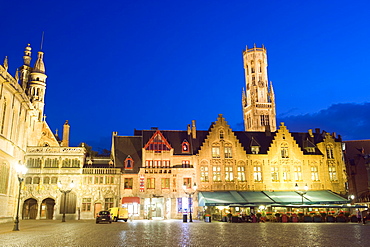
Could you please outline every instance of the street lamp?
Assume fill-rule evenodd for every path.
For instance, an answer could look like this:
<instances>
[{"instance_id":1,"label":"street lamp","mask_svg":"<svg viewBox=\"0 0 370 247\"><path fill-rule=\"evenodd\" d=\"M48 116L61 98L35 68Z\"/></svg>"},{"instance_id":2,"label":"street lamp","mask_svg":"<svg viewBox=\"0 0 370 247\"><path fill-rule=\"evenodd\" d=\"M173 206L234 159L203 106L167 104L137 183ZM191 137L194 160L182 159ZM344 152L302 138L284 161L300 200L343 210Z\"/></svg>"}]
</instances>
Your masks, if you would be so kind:
<instances>
[{"instance_id":1,"label":"street lamp","mask_svg":"<svg viewBox=\"0 0 370 247\"><path fill-rule=\"evenodd\" d=\"M308 188L307 183L304 187L304 191L299 191L299 189L298 191L299 187L297 183L295 185L295 189L298 194L302 197L302 206L304 203L304 196L307 192Z\"/></svg>"},{"instance_id":2,"label":"street lamp","mask_svg":"<svg viewBox=\"0 0 370 247\"><path fill-rule=\"evenodd\" d=\"M65 222L66 205L67 194L71 192L74 186L74 184L72 180L69 186L70 189L62 190L62 185L60 181L58 183L58 187L60 191L64 196L63 211L62 222Z\"/></svg>"},{"instance_id":3,"label":"street lamp","mask_svg":"<svg viewBox=\"0 0 370 247\"><path fill-rule=\"evenodd\" d=\"M186 191L187 187L187 185L185 182L183 185L183 189L188 196L189 196L188 199L188 204L190 216L189 217L189 222L193 222L192 219L192 212L191 208L192 206L191 199L193 194L195 194L197 187L196 183L194 183L193 188L194 191L192 192L188 192Z\"/></svg>"},{"instance_id":4,"label":"street lamp","mask_svg":"<svg viewBox=\"0 0 370 247\"><path fill-rule=\"evenodd\" d=\"M28 169L24 166L20 164L17 164L16 167L16 171L19 183L19 191L18 195L17 210L16 214L15 223L13 230L14 231L19 231L19 214L20 202L21 186L24 179L23 176L24 175L26 174Z\"/></svg>"}]
</instances>

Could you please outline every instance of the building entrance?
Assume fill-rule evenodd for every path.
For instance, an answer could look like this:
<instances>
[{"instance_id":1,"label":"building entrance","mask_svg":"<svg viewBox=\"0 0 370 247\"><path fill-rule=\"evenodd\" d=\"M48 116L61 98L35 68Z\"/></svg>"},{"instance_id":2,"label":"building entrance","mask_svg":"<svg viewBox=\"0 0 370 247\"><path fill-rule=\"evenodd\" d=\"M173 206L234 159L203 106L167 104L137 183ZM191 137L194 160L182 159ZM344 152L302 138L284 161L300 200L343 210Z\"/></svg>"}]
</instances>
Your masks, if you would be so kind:
<instances>
[{"instance_id":1,"label":"building entrance","mask_svg":"<svg viewBox=\"0 0 370 247\"><path fill-rule=\"evenodd\" d=\"M22 219L36 219L38 210L38 207L36 199L31 198L26 200L25 201L23 205L22 215Z\"/></svg>"},{"instance_id":2,"label":"building entrance","mask_svg":"<svg viewBox=\"0 0 370 247\"><path fill-rule=\"evenodd\" d=\"M47 198L43 200L41 206L41 211L40 218L43 219L53 219L54 210L55 200L50 198Z\"/></svg>"}]
</instances>

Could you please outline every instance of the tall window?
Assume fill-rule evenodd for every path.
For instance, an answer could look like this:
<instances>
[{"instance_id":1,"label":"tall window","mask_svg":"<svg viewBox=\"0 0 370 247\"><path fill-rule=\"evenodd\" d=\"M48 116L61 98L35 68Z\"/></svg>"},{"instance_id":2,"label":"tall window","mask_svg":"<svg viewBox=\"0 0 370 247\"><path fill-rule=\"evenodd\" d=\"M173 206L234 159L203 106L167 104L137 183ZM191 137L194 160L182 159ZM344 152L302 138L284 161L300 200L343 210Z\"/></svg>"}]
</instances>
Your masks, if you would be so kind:
<instances>
[{"instance_id":1,"label":"tall window","mask_svg":"<svg viewBox=\"0 0 370 247\"><path fill-rule=\"evenodd\" d=\"M0 194L7 194L8 184L9 172L9 168L6 163L2 163L1 165L0 163Z\"/></svg>"},{"instance_id":2,"label":"tall window","mask_svg":"<svg viewBox=\"0 0 370 247\"><path fill-rule=\"evenodd\" d=\"M225 181L232 181L234 180L233 173L233 167L231 166L225 166Z\"/></svg>"},{"instance_id":3,"label":"tall window","mask_svg":"<svg viewBox=\"0 0 370 247\"><path fill-rule=\"evenodd\" d=\"M268 126L269 124L269 115L260 115L260 120L261 126Z\"/></svg>"},{"instance_id":4,"label":"tall window","mask_svg":"<svg viewBox=\"0 0 370 247\"><path fill-rule=\"evenodd\" d=\"M91 198L83 198L82 201L82 210L83 212L87 211L91 211Z\"/></svg>"},{"instance_id":5,"label":"tall window","mask_svg":"<svg viewBox=\"0 0 370 247\"><path fill-rule=\"evenodd\" d=\"M225 146L224 149L225 154L225 158L232 158L232 147L230 146Z\"/></svg>"},{"instance_id":6,"label":"tall window","mask_svg":"<svg viewBox=\"0 0 370 247\"><path fill-rule=\"evenodd\" d=\"M224 131L222 130L221 129L219 133L219 137L222 141L224 138Z\"/></svg>"},{"instance_id":7,"label":"tall window","mask_svg":"<svg viewBox=\"0 0 370 247\"><path fill-rule=\"evenodd\" d=\"M283 171L282 175L283 177L283 181L290 181L290 171L289 167L283 167Z\"/></svg>"},{"instance_id":8,"label":"tall window","mask_svg":"<svg viewBox=\"0 0 370 247\"><path fill-rule=\"evenodd\" d=\"M161 188L164 189L169 189L170 187L170 178L161 178Z\"/></svg>"},{"instance_id":9,"label":"tall window","mask_svg":"<svg viewBox=\"0 0 370 247\"><path fill-rule=\"evenodd\" d=\"M147 178L147 189L155 189L155 178Z\"/></svg>"},{"instance_id":10,"label":"tall window","mask_svg":"<svg viewBox=\"0 0 370 247\"><path fill-rule=\"evenodd\" d=\"M124 178L124 189L132 189L133 187L133 178Z\"/></svg>"},{"instance_id":11,"label":"tall window","mask_svg":"<svg viewBox=\"0 0 370 247\"><path fill-rule=\"evenodd\" d=\"M6 116L6 109L7 107L6 98L4 98L3 108L2 115L1 129L0 133L1 131L1 134L4 134L5 118Z\"/></svg>"},{"instance_id":12,"label":"tall window","mask_svg":"<svg viewBox=\"0 0 370 247\"><path fill-rule=\"evenodd\" d=\"M245 171L245 167L243 166L238 166L237 169L238 179L237 177L238 181L246 181Z\"/></svg>"},{"instance_id":13,"label":"tall window","mask_svg":"<svg viewBox=\"0 0 370 247\"><path fill-rule=\"evenodd\" d=\"M105 198L105 210L109 210L108 209L113 207L114 205L113 198Z\"/></svg>"},{"instance_id":14,"label":"tall window","mask_svg":"<svg viewBox=\"0 0 370 247\"><path fill-rule=\"evenodd\" d=\"M271 167L271 173L272 181L277 182L275 181L279 181L279 174L278 167Z\"/></svg>"},{"instance_id":15,"label":"tall window","mask_svg":"<svg viewBox=\"0 0 370 247\"><path fill-rule=\"evenodd\" d=\"M218 146L213 146L212 149L212 158L220 158L220 147Z\"/></svg>"},{"instance_id":16,"label":"tall window","mask_svg":"<svg viewBox=\"0 0 370 247\"><path fill-rule=\"evenodd\" d=\"M200 180L203 182L208 182L209 180L209 171L208 166L201 166L200 169L201 173L200 174Z\"/></svg>"},{"instance_id":17,"label":"tall window","mask_svg":"<svg viewBox=\"0 0 370 247\"><path fill-rule=\"evenodd\" d=\"M105 179L105 184L114 184L114 176L106 176Z\"/></svg>"},{"instance_id":18,"label":"tall window","mask_svg":"<svg viewBox=\"0 0 370 247\"><path fill-rule=\"evenodd\" d=\"M188 160L183 160L182 163L182 168L189 168L190 166L190 161Z\"/></svg>"},{"instance_id":19,"label":"tall window","mask_svg":"<svg viewBox=\"0 0 370 247\"><path fill-rule=\"evenodd\" d=\"M312 181L319 181L318 173L318 169L317 166L311 166L311 177Z\"/></svg>"},{"instance_id":20,"label":"tall window","mask_svg":"<svg viewBox=\"0 0 370 247\"><path fill-rule=\"evenodd\" d=\"M289 158L288 148L288 144L286 143L282 143L281 146L281 157L284 158Z\"/></svg>"},{"instance_id":21,"label":"tall window","mask_svg":"<svg viewBox=\"0 0 370 247\"><path fill-rule=\"evenodd\" d=\"M102 176L95 176L94 184L103 184L104 182L104 177Z\"/></svg>"},{"instance_id":22,"label":"tall window","mask_svg":"<svg viewBox=\"0 0 370 247\"><path fill-rule=\"evenodd\" d=\"M295 181L302 181L302 172L301 168L302 170L301 166L295 166L294 169L294 177Z\"/></svg>"},{"instance_id":23,"label":"tall window","mask_svg":"<svg viewBox=\"0 0 370 247\"><path fill-rule=\"evenodd\" d=\"M328 145L326 148L327 156L328 159L334 159L334 149L332 145Z\"/></svg>"},{"instance_id":24,"label":"tall window","mask_svg":"<svg viewBox=\"0 0 370 247\"><path fill-rule=\"evenodd\" d=\"M254 166L254 181L258 182L262 181L262 171L261 166Z\"/></svg>"},{"instance_id":25,"label":"tall window","mask_svg":"<svg viewBox=\"0 0 370 247\"><path fill-rule=\"evenodd\" d=\"M334 165L331 165L328 167L329 171L329 177L330 181L337 181L337 177L336 168Z\"/></svg>"},{"instance_id":26,"label":"tall window","mask_svg":"<svg viewBox=\"0 0 370 247\"><path fill-rule=\"evenodd\" d=\"M212 167L213 175L213 181L216 182L220 182L221 180L221 166L214 166Z\"/></svg>"}]
</instances>

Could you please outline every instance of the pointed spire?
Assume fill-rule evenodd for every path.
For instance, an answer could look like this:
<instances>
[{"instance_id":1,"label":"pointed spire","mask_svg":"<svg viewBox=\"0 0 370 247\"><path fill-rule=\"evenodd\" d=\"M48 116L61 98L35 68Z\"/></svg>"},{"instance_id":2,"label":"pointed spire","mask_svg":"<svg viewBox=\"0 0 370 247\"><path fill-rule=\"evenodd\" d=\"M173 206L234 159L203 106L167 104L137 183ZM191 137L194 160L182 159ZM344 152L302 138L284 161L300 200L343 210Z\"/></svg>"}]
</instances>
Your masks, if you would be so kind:
<instances>
[{"instance_id":1,"label":"pointed spire","mask_svg":"<svg viewBox=\"0 0 370 247\"><path fill-rule=\"evenodd\" d=\"M38 53L38 58L36 62L35 61L34 70L32 71L42 73L44 74L45 72L45 66L43 60L43 55L44 53L40 51Z\"/></svg>"},{"instance_id":2,"label":"pointed spire","mask_svg":"<svg viewBox=\"0 0 370 247\"><path fill-rule=\"evenodd\" d=\"M24 65L30 66L31 57L31 53L32 47L31 49L30 45L29 43L25 49L23 59L24 61Z\"/></svg>"},{"instance_id":3,"label":"pointed spire","mask_svg":"<svg viewBox=\"0 0 370 247\"><path fill-rule=\"evenodd\" d=\"M8 69L8 58L9 57L5 56L3 64L3 66L7 72Z\"/></svg>"}]
</instances>

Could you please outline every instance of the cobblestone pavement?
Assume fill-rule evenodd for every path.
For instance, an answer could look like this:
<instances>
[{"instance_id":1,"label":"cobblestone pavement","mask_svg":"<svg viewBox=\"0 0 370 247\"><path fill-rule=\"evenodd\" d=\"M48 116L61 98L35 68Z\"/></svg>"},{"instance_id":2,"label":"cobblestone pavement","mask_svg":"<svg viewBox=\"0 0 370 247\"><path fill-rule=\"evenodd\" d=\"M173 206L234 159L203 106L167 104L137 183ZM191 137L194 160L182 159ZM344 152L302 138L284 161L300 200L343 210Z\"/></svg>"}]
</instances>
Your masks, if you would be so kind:
<instances>
[{"instance_id":1,"label":"cobblestone pavement","mask_svg":"<svg viewBox=\"0 0 370 247\"><path fill-rule=\"evenodd\" d=\"M110 224L97 224L92 220L68 221L63 223L59 221L45 220L22 220L19 225L20 231L12 231L14 223L6 223L0 224L0 246L352 246L370 246L370 224L365 225L354 223L231 223L215 222L209 223L198 221L191 223L184 223L179 220L171 220L157 221L139 220L131 222L114 222Z\"/></svg>"}]
</instances>

